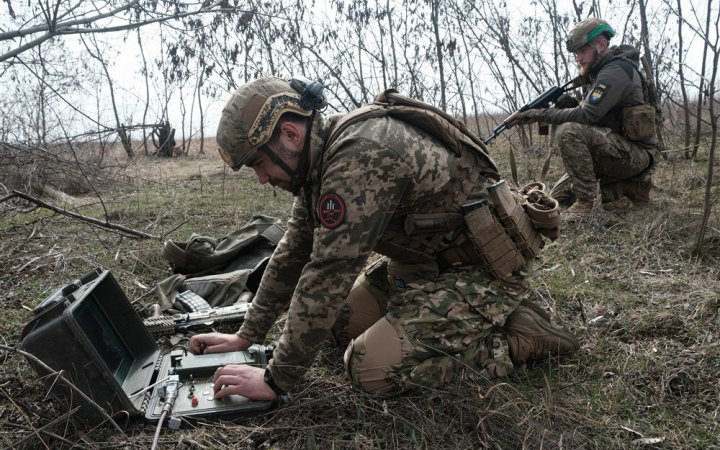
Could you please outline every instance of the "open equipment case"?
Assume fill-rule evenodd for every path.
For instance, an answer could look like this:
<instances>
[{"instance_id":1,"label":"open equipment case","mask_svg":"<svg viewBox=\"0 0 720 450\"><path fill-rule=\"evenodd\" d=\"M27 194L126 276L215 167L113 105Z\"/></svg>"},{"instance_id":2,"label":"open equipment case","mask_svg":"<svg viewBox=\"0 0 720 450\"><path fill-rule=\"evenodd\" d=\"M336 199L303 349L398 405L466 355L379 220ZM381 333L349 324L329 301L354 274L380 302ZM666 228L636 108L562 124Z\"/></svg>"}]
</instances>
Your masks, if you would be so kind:
<instances>
[{"instance_id":1,"label":"open equipment case","mask_svg":"<svg viewBox=\"0 0 720 450\"><path fill-rule=\"evenodd\" d=\"M106 269L98 268L55 292L35 308L33 317L22 332L20 348L32 354L56 371L61 371L66 378L107 412L111 417L123 412L135 417L143 416L149 422L156 424L168 402L172 400L169 426L178 427L182 418L187 420L216 417L233 417L257 414L274 408L276 401L252 401L236 394L215 400L213 396L213 374L218 367L230 364L247 364L265 368L272 349L253 344L247 351L197 355L179 349L163 355L112 274ZM53 394L66 400L70 407L81 406L75 416L88 424L96 424L103 420L95 409L45 369L29 361Z\"/></svg>"}]
</instances>

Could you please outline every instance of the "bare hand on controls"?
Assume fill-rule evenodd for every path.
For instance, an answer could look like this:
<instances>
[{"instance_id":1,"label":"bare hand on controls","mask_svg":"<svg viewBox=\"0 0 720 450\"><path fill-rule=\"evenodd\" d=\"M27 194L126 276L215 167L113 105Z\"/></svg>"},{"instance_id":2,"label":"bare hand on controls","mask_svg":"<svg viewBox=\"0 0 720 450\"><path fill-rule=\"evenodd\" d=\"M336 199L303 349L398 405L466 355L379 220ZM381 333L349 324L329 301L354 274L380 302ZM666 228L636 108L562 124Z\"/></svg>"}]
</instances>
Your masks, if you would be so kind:
<instances>
[{"instance_id":1,"label":"bare hand on controls","mask_svg":"<svg viewBox=\"0 0 720 450\"><path fill-rule=\"evenodd\" d=\"M214 332L212 333L199 334L192 336L189 346L189 351L194 354L215 353L245 350L253 343L235 334L227 334Z\"/></svg>"},{"instance_id":2,"label":"bare hand on controls","mask_svg":"<svg viewBox=\"0 0 720 450\"><path fill-rule=\"evenodd\" d=\"M230 395L240 395L252 400L274 400L278 396L264 380L264 369L247 365L228 365L218 369L214 375L214 398L218 399Z\"/></svg>"}]
</instances>

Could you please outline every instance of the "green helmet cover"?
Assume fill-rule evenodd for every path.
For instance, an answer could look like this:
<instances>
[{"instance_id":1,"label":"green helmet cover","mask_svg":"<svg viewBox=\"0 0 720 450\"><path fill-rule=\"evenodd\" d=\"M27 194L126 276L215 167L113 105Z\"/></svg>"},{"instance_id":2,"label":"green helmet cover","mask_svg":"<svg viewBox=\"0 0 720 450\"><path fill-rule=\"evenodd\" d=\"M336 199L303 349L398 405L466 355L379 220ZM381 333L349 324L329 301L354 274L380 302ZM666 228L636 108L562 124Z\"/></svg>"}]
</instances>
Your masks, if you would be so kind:
<instances>
[{"instance_id":1,"label":"green helmet cover","mask_svg":"<svg viewBox=\"0 0 720 450\"><path fill-rule=\"evenodd\" d=\"M597 18L588 18L575 26L568 36L566 44L568 51L572 52L576 51L593 40L604 33L608 38L612 38L616 33L612 27L604 20Z\"/></svg>"}]
</instances>

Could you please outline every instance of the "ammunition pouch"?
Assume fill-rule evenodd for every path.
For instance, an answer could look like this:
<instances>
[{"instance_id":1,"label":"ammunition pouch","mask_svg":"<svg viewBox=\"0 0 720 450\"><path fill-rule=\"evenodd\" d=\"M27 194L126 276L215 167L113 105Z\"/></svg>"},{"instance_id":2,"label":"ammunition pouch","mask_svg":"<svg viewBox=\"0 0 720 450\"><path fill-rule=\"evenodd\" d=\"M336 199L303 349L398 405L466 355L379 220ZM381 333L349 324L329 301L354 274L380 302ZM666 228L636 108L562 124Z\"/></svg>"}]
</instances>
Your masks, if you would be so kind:
<instances>
[{"instance_id":1,"label":"ammunition pouch","mask_svg":"<svg viewBox=\"0 0 720 450\"><path fill-rule=\"evenodd\" d=\"M497 217L493 214L487 201L482 200L464 206L464 218L468 232L468 236L485 266L498 279L506 278L525 264L525 259Z\"/></svg>"},{"instance_id":2,"label":"ammunition pouch","mask_svg":"<svg viewBox=\"0 0 720 450\"><path fill-rule=\"evenodd\" d=\"M487 201L482 200L462 206L469 237L472 242L474 249L490 272L499 279L503 279L525 265L526 261L537 257L544 244L542 235L555 240L559 235L561 219L558 202L544 192L545 186L541 183L530 183L516 193L512 192L505 181L501 181L488 188L489 197L493 204L492 210Z\"/></svg>"},{"instance_id":3,"label":"ammunition pouch","mask_svg":"<svg viewBox=\"0 0 720 450\"><path fill-rule=\"evenodd\" d=\"M542 237L536 228L531 219L522 206L525 202L523 194L517 196L511 191L506 182L503 180L487 188L489 195L495 207L495 211L510 236L525 257L529 259L537 257L544 244ZM533 192L538 189L532 189Z\"/></svg>"},{"instance_id":4,"label":"ammunition pouch","mask_svg":"<svg viewBox=\"0 0 720 450\"><path fill-rule=\"evenodd\" d=\"M623 135L628 139L632 141L649 141L656 138L655 115L655 108L651 105L645 104L628 107L623 108L622 115L622 119Z\"/></svg>"},{"instance_id":5,"label":"ammunition pouch","mask_svg":"<svg viewBox=\"0 0 720 450\"><path fill-rule=\"evenodd\" d=\"M544 184L536 182L528 184L518 191L512 192L505 181L500 181L488 188L488 199L480 199L462 205L462 213L412 213L392 221L388 226L396 230L402 230L408 235L431 234L442 239L434 241L438 244L446 243L444 248L434 251L430 250L427 254L432 255L441 271L454 267L481 264L498 279L504 279L525 265L526 261L536 258L544 245L543 236L553 239L558 238L561 219L558 202L546 193ZM417 263L422 258L416 258Z\"/></svg>"}]
</instances>

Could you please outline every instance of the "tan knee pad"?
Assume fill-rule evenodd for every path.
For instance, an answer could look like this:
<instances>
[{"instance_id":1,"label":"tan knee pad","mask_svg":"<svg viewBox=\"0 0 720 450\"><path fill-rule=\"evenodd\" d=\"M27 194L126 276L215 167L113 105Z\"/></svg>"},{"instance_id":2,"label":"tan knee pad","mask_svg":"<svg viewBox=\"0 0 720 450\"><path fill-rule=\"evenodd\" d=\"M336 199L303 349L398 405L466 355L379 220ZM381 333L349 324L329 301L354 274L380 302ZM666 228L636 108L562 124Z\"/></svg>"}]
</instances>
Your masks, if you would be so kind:
<instances>
[{"instance_id":1,"label":"tan knee pad","mask_svg":"<svg viewBox=\"0 0 720 450\"><path fill-rule=\"evenodd\" d=\"M371 394L382 396L391 392L394 387L393 381L389 379L388 374L393 366L400 364L402 360L401 340L396 331L387 319L382 318L349 344L344 355L344 363L352 384Z\"/></svg>"}]
</instances>

